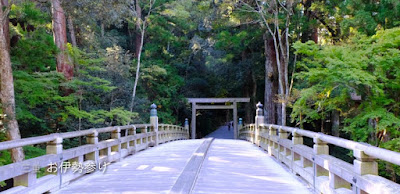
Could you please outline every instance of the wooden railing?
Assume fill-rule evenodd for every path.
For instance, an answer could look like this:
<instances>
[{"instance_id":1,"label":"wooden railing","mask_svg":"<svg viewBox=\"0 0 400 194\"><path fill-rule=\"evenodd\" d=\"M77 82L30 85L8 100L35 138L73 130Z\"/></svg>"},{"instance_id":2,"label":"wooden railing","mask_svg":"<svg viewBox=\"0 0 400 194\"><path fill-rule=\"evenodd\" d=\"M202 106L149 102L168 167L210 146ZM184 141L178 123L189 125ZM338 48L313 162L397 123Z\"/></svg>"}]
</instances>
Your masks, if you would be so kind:
<instances>
[{"instance_id":1,"label":"wooden railing","mask_svg":"<svg viewBox=\"0 0 400 194\"><path fill-rule=\"evenodd\" d=\"M172 125L154 123L150 124L141 124L109 127L62 133L51 134L44 136L25 138L18 140L0 142L0 151L25 146L41 144L46 144L46 155L3 166L0 166L0 181L4 181L12 178L15 186L3 192L5 193L42 193L56 190L67 184L71 181L80 177L88 173L98 173L105 170L106 166L111 162L118 161L127 156L161 143L177 140L188 139L189 134L187 121L184 127ZM64 140L74 138L80 138L82 137L86 139L86 144L76 147L68 149L63 149L63 144ZM42 168L45 170L47 175L37 178L38 170ZM103 136L110 137L103 140L98 139ZM158 121L158 119L151 119L151 121Z\"/></svg>"},{"instance_id":2,"label":"wooden railing","mask_svg":"<svg viewBox=\"0 0 400 194\"><path fill-rule=\"evenodd\" d=\"M264 117L257 111L256 123L243 126L239 129L239 137L255 144L267 151L269 155L273 156L281 162L288 166L293 172L299 175L315 188L316 193L371 193L388 194L400 192L400 185L378 175L378 167L377 160L385 161L396 165L400 165L400 153L384 149L367 144L352 141L341 138L291 127L267 124L263 123ZM346 162L329 154L329 149L328 144L330 144L353 151L354 159L353 164ZM303 144L303 137L313 138L314 146L310 147Z\"/></svg>"}]
</instances>

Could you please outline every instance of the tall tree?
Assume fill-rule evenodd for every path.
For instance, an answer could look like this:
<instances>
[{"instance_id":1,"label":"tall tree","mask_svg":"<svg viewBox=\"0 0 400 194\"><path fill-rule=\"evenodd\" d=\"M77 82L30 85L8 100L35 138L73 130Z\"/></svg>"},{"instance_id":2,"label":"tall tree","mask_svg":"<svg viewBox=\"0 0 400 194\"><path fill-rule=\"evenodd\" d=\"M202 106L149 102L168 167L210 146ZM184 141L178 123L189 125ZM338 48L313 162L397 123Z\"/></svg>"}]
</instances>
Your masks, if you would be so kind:
<instances>
[{"instance_id":1,"label":"tall tree","mask_svg":"<svg viewBox=\"0 0 400 194\"><path fill-rule=\"evenodd\" d=\"M138 60L140 59L141 52L143 44L142 41L142 18L142 9L140 4L140 0L135 0L135 2L136 24L135 49L135 55Z\"/></svg>"},{"instance_id":2,"label":"tall tree","mask_svg":"<svg viewBox=\"0 0 400 194\"><path fill-rule=\"evenodd\" d=\"M70 14L68 17L68 27L70 34L70 35L72 46L77 47L77 42L76 38L74 25L72 16Z\"/></svg>"},{"instance_id":3,"label":"tall tree","mask_svg":"<svg viewBox=\"0 0 400 194\"><path fill-rule=\"evenodd\" d=\"M278 124L286 125L286 109L290 93L289 90L288 68L289 62L289 47L290 49L289 40L289 35L290 31L289 26L291 17L293 14L292 7L293 9L293 1L288 1L282 2L278 0L271 0L260 2L256 0L253 2L254 6L243 1L241 1L247 11L257 14L260 19L261 19L262 25L266 27L266 33L269 34L273 41L273 47L275 51L276 64L278 72L278 85L280 108L278 116L279 117Z\"/></svg>"},{"instance_id":4,"label":"tall tree","mask_svg":"<svg viewBox=\"0 0 400 194\"><path fill-rule=\"evenodd\" d=\"M52 21L54 41L56 45L60 51L57 55L57 71L63 73L65 77L68 80L72 80L74 68L70 61L66 48L67 43L66 20L65 14L63 8L62 8L60 0L51 0L52 9Z\"/></svg>"},{"instance_id":5,"label":"tall tree","mask_svg":"<svg viewBox=\"0 0 400 194\"><path fill-rule=\"evenodd\" d=\"M4 16L4 26L2 22L2 26L5 38L6 44L8 47L8 49L10 49L10 45L9 28L9 19L8 14L5 18ZM9 3L8 4L8 0L1 0L1 4L2 6L0 7L8 7Z\"/></svg>"},{"instance_id":6,"label":"tall tree","mask_svg":"<svg viewBox=\"0 0 400 194\"><path fill-rule=\"evenodd\" d=\"M0 14L0 72L1 72L0 76L1 86L0 95L3 114L7 115L4 119L4 125L7 131L7 139L12 140L20 139L21 137L17 120L16 119L15 107L14 84L11 63L9 48L9 43L8 36L9 38L8 23L8 0L1 0L0 5L1 5ZM11 149L11 156L13 162L18 162L24 160L24 155L22 147Z\"/></svg>"},{"instance_id":7,"label":"tall tree","mask_svg":"<svg viewBox=\"0 0 400 194\"><path fill-rule=\"evenodd\" d=\"M278 80L275 50L274 47L272 38L266 33L264 33L264 37L265 61L265 86L264 101L265 117L265 121L268 123L272 124L276 124L277 119L276 116L277 111L276 113L277 106L275 102L276 98L276 94L278 93L278 88L277 84Z\"/></svg>"},{"instance_id":8,"label":"tall tree","mask_svg":"<svg viewBox=\"0 0 400 194\"><path fill-rule=\"evenodd\" d=\"M137 0L135 2L135 7L132 11L135 17L137 30L139 30L140 38L140 40L139 45L136 45L137 61L136 73L135 78L134 87L132 93L132 97L130 107L130 111L133 112L134 100L135 99L137 86L140 74L141 59L141 55L143 47L144 41L145 31L147 27L147 20L149 17L152 11L153 6L156 0L149 0L149 2L148 6L149 6L147 15L142 19L142 9L140 6L140 2L141 1Z\"/></svg>"}]
</instances>

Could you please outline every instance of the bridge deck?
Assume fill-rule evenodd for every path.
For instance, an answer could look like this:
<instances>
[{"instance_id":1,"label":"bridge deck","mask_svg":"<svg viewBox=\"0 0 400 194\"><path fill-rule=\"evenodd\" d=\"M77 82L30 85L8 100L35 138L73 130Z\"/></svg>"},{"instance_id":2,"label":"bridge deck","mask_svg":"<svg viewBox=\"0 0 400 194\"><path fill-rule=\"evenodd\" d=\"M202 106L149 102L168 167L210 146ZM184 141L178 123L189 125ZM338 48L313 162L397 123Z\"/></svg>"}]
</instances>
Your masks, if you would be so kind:
<instances>
[{"instance_id":1,"label":"bridge deck","mask_svg":"<svg viewBox=\"0 0 400 194\"><path fill-rule=\"evenodd\" d=\"M212 143L199 170L196 177L192 179L182 179L185 180L194 180L192 188L192 193L294 193L298 194L303 193L310 193L306 186L301 183L291 174L273 159L251 143L239 140L230 140L216 139ZM165 144L140 152L121 161L108 166L105 173L98 172L79 179L57 192L58 193L170 193L171 189L177 186L179 177L184 175L183 170L187 171L186 164L192 165L191 160L194 156L202 154L197 153L197 149L202 145L205 140L193 140L177 141Z\"/></svg>"},{"instance_id":2,"label":"bridge deck","mask_svg":"<svg viewBox=\"0 0 400 194\"><path fill-rule=\"evenodd\" d=\"M261 150L249 142L237 140L226 140L216 139L211 145L206 158L200 171L193 193L269 193L273 194L280 193L294 193L299 194L306 193L310 193L306 186L299 182L294 176Z\"/></svg>"},{"instance_id":3,"label":"bridge deck","mask_svg":"<svg viewBox=\"0 0 400 194\"><path fill-rule=\"evenodd\" d=\"M60 190L56 193L168 193L185 167L185 165L198 147L199 147L204 140L185 140L181 141L176 141L164 144L158 146L135 154L126 158L119 162L109 165L104 173L98 172L92 175L88 175L73 182L71 184Z\"/></svg>"}]
</instances>

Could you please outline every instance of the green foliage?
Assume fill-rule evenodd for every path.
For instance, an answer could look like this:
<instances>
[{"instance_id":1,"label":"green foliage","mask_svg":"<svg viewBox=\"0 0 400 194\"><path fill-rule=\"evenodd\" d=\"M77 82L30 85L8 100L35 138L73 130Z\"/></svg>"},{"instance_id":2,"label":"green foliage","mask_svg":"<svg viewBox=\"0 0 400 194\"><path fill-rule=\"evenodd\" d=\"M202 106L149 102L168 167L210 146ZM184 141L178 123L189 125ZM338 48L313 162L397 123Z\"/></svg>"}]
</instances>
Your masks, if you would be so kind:
<instances>
[{"instance_id":1,"label":"green foliage","mask_svg":"<svg viewBox=\"0 0 400 194\"><path fill-rule=\"evenodd\" d=\"M98 106L103 103L99 96L100 95L106 95L116 89L118 87L113 86L111 81L101 77L102 73L108 71L104 67L104 59L100 58L97 56L85 53L74 47L68 44L68 50L78 70L74 79L64 86L66 86L73 89L76 92L70 95L74 97L74 101L69 105L65 107L67 114L72 116L77 119L83 119L92 124L105 124L106 122L110 125L126 125L139 115L126 110L122 107L109 107L109 111L101 108L105 106L97 108L91 106L91 104L95 104Z\"/></svg>"},{"instance_id":2,"label":"green foliage","mask_svg":"<svg viewBox=\"0 0 400 194\"><path fill-rule=\"evenodd\" d=\"M349 31L351 27L352 28L356 28L360 32L364 33L368 35L373 35L377 30L384 29L389 29L400 25L399 21L400 15L400 4L395 0L384 0L377 2L370 1L366 0L353 0L347 1L343 4L343 9L345 14L348 16L343 20L341 25L345 33Z\"/></svg>"},{"instance_id":3,"label":"green foliage","mask_svg":"<svg viewBox=\"0 0 400 194\"><path fill-rule=\"evenodd\" d=\"M114 108L112 110L108 111L102 109L100 110L93 110L89 112L83 110L79 110L77 107L67 106L66 109L69 113L71 115L75 117L76 118L82 119L87 119L90 123L95 124L101 124L105 122L106 120L115 121L113 124L116 125L127 125L130 121L131 123L132 119L138 116L138 113L133 113L129 111L123 109L122 107Z\"/></svg>"},{"instance_id":4,"label":"green foliage","mask_svg":"<svg viewBox=\"0 0 400 194\"><path fill-rule=\"evenodd\" d=\"M23 147L25 155L25 159L29 159L41 156L46 155L46 150L38 147L30 146L27 146Z\"/></svg>"},{"instance_id":5,"label":"green foliage","mask_svg":"<svg viewBox=\"0 0 400 194\"><path fill-rule=\"evenodd\" d=\"M8 150L2 150L4 151L0 151L0 166L6 165L12 163L11 158L10 152L6 151Z\"/></svg>"},{"instance_id":6,"label":"green foliage","mask_svg":"<svg viewBox=\"0 0 400 194\"><path fill-rule=\"evenodd\" d=\"M32 32L21 37L17 44L11 49L12 59L14 67L20 70L24 70L30 72L35 72L42 71L40 72L49 71L54 71L56 67L54 55L57 53L57 49L54 44L53 37L47 33L45 29L40 28Z\"/></svg>"},{"instance_id":7,"label":"green foliage","mask_svg":"<svg viewBox=\"0 0 400 194\"><path fill-rule=\"evenodd\" d=\"M12 38L12 42L11 55L14 69L27 71L28 72L47 72L55 70L55 60L54 56L57 52L57 49L54 43L53 37L50 29L47 28L47 24L51 22L49 15L39 10L33 2L25 2L21 4L12 4L9 17L12 22L10 24L10 35Z\"/></svg>"},{"instance_id":8,"label":"green foliage","mask_svg":"<svg viewBox=\"0 0 400 194\"><path fill-rule=\"evenodd\" d=\"M17 118L23 130L25 126L27 127L38 126L41 132L39 133L47 133L55 129L52 127L57 119L63 114L61 106L65 103L68 103L72 100L67 96L62 96L62 94L59 90L60 85L64 80L63 75L55 72L47 72L29 73L22 71L14 71L16 98L17 108L16 106ZM29 135L37 134L39 131L31 130L22 131L24 135Z\"/></svg>"},{"instance_id":9,"label":"green foliage","mask_svg":"<svg viewBox=\"0 0 400 194\"><path fill-rule=\"evenodd\" d=\"M390 134L391 138L396 138L400 135L399 131L400 125L398 96L399 94L397 89L400 85L399 75L400 70L397 64L400 62L400 50L398 49L400 45L400 28L389 29L391 30L379 31L375 36L369 37L356 36L353 41L346 44L333 46L326 46L319 49L313 42L293 44L297 53L305 56L297 65L302 71L296 74L299 84L299 97L293 105L292 119L297 122L310 122L320 119L325 119L331 111L336 110L340 112L341 116L345 118L345 125L343 130L352 134L353 139L359 141L365 141L379 145L379 140L375 137L380 131ZM352 95L361 97L361 101L359 102L352 99ZM371 126L371 122L376 123Z\"/></svg>"},{"instance_id":10,"label":"green foliage","mask_svg":"<svg viewBox=\"0 0 400 194\"><path fill-rule=\"evenodd\" d=\"M333 46L325 46L320 48L312 42L302 43L298 42L294 44L297 54L302 55L302 59L297 65L300 72L295 75L298 89L297 98L293 105L292 119L301 125L305 122L312 123L318 120L326 120L332 111L338 111L344 120L342 130L350 135L353 140L365 142L396 151L400 150L400 106L399 102L400 72L400 27L377 32L373 37L368 37L356 35L353 40L347 43ZM380 175L395 181L400 172L400 167L380 160L379 169ZM360 96L361 99L355 100L351 96Z\"/></svg>"},{"instance_id":11,"label":"green foliage","mask_svg":"<svg viewBox=\"0 0 400 194\"><path fill-rule=\"evenodd\" d=\"M48 21L50 20L50 14L42 11L35 6L37 5L33 2L23 2L20 4L11 4L11 8L10 10L9 17L12 21L12 19L16 19L18 22L33 25L39 25L44 24Z\"/></svg>"}]
</instances>

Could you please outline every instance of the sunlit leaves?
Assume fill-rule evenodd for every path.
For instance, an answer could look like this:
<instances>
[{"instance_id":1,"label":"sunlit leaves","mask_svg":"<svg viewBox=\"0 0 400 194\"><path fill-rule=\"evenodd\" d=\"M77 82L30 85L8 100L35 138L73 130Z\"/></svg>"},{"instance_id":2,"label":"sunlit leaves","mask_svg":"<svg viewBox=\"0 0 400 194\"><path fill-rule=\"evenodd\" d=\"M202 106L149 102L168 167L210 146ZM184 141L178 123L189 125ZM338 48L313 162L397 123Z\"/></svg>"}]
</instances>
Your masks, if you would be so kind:
<instances>
[{"instance_id":1,"label":"sunlit leaves","mask_svg":"<svg viewBox=\"0 0 400 194\"><path fill-rule=\"evenodd\" d=\"M398 137L398 131L400 128L399 108L400 68L400 27L379 32L373 37L357 36L359 38L345 44L330 46L318 47L312 42L294 44L297 54L302 55L303 59L299 63L299 67L302 71L295 75L299 83L300 94L293 106L292 116L295 121L300 122L310 122L317 119L325 119L328 114L333 110L337 110L345 120L344 130L352 134L352 139L363 141L369 141L372 135L381 131L389 132L392 137ZM352 95L361 95L361 101L354 100ZM371 124L371 120L375 122L374 127Z\"/></svg>"}]
</instances>

